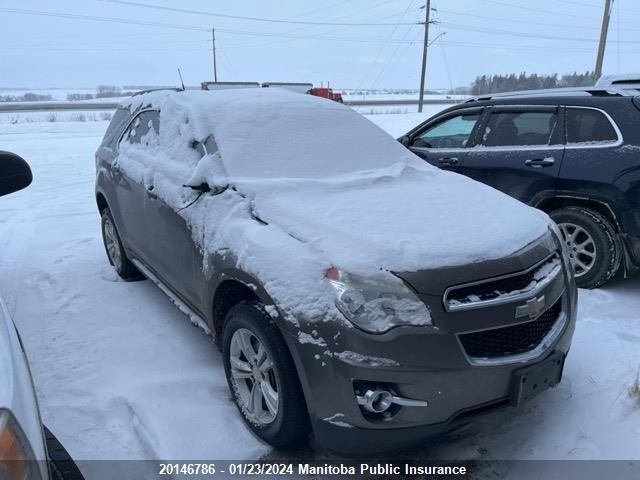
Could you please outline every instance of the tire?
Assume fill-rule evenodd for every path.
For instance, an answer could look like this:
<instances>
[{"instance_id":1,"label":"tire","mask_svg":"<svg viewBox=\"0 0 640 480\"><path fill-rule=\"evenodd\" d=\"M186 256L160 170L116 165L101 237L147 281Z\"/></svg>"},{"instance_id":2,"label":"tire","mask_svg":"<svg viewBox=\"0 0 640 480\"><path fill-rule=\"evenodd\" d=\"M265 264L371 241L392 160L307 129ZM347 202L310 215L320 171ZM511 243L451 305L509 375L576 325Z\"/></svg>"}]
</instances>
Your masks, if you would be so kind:
<instances>
[{"instance_id":1,"label":"tire","mask_svg":"<svg viewBox=\"0 0 640 480\"><path fill-rule=\"evenodd\" d=\"M105 208L101 213L101 227L103 242L109 262L114 268L117 274L125 281L137 281L145 278L141 273L129 259L123 247L112 216L108 208Z\"/></svg>"},{"instance_id":2,"label":"tire","mask_svg":"<svg viewBox=\"0 0 640 480\"><path fill-rule=\"evenodd\" d=\"M76 464L71 458L66 450L48 428L43 426L49 461L48 461L50 473L52 480L84 480L84 477L78 468Z\"/></svg>"},{"instance_id":3,"label":"tire","mask_svg":"<svg viewBox=\"0 0 640 480\"><path fill-rule=\"evenodd\" d=\"M575 268L576 282L578 287L591 289L600 287L616 275L620 267L622 250L613 225L606 218L596 211L579 207L568 207L551 212L550 216L559 226L564 238L565 244L569 252L570 259Z\"/></svg>"},{"instance_id":4,"label":"tire","mask_svg":"<svg viewBox=\"0 0 640 480\"><path fill-rule=\"evenodd\" d=\"M282 335L260 302L242 302L231 308L226 317L223 333L223 358L226 378L234 400L245 422L255 435L275 447L284 447L291 446L303 440L309 434L309 422L306 405L295 367ZM263 394L264 388L277 395L277 405L275 409L269 407L268 396L273 400L272 395ZM258 409L250 405L254 398L253 392L259 394ZM243 338L249 341L249 347L244 347ZM259 368L255 367L249 372L250 364L262 366ZM244 355L247 348L253 351L248 355ZM253 385L261 386L260 390L253 389ZM234 367L232 371L232 358L234 358ZM247 378L238 378L240 374ZM257 378L261 379L259 384Z\"/></svg>"}]
</instances>

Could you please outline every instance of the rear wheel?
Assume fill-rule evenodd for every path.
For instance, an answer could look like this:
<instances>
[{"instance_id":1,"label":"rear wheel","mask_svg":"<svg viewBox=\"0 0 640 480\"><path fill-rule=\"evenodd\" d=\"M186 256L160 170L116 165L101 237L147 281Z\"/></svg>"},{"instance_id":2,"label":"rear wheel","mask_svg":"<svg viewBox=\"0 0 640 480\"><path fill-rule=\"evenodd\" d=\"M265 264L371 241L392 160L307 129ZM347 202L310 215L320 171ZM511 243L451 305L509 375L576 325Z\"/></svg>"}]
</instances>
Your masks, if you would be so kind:
<instances>
[{"instance_id":1,"label":"rear wheel","mask_svg":"<svg viewBox=\"0 0 640 480\"><path fill-rule=\"evenodd\" d=\"M579 207L568 207L551 212L550 216L559 226L574 271L577 285L582 288L596 288L602 285L615 276L621 264L621 248L614 227L604 216L592 210Z\"/></svg>"},{"instance_id":2,"label":"rear wheel","mask_svg":"<svg viewBox=\"0 0 640 480\"><path fill-rule=\"evenodd\" d=\"M270 317L259 302L243 302L231 308L226 317L223 335L223 357L225 371L229 387L239 410L249 428L259 437L268 443L278 447L291 446L305 437L310 429L304 398L292 359L282 336Z\"/></svg>"},{"instance_id":3,"label":"rear wheel","mask_svg":"<svg viewBox=\"0 0 640 480\"><path fill-rule=\"evenodd\" d=\"M127 281L133 281L145 279L144 277L127 256L123 247L112 216L108 208L105 208L101 214L102 219L101 221L103 241L109 262L114 268L117 274L123 279Z\"/></svg>"}]
</instances>

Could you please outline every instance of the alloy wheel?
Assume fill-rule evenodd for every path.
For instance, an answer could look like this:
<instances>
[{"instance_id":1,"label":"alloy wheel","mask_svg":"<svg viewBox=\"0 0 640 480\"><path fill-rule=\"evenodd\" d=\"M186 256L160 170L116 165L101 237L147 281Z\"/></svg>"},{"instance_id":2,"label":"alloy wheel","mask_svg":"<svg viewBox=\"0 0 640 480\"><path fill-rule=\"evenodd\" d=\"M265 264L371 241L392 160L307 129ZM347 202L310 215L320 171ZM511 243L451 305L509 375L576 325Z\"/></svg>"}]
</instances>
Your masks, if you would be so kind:
<instances>
[{"instance_id":1,"label":"alloy wheel","mask_svg":"<svg viewBox=\"0 0 640 480\"><path fill-rule=\"evenodd\" d=\"M107 250L109 257L117 271L122 267L122 255L120 250L120 246L116 231L114 226L112 222L108 218L104 224L104 232L105 242Z\"/></svg>"},{"instance_id":2,"label":"alloy wheel","mask_svg":"<svg viewBox=\"0 0 640 480\"><path fill-rule=\"evenodd\" d=\"M234 332L230 342L229 357L232 380L237 399L243 412L249 421L255 424L264 425L272 423L277 416L279 405L279 385L278 376L273 362L267 350L261 341L248 329L240 328Z\"/></svg>"},{"instance_id":3,"label":"alloy wheel","mask_svg":"<svg viewBox=\"0 0 640 480\"><path fill-rule=\"evenodd\" d=\"M586 274L592 269L595 264L597 256L597 252L595 242L592 236L582 227L572 223L560 223L558 225L562 233L564 242L568 252L570 261L574 269L576 279Z\"/></svg>"}]
</instances>

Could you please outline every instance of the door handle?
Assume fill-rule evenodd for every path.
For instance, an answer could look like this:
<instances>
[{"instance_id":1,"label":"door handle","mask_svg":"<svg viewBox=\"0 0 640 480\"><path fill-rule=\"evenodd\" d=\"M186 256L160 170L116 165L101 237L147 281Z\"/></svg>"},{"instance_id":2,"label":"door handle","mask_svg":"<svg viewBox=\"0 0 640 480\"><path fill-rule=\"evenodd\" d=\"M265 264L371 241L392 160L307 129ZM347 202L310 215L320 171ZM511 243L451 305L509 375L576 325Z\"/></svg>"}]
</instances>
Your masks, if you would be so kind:
<instances>
[{"instance_id":1,"label":"door handle","mask_svg":"<svg viewBox=\"0 0 640 480\"><path fill-rule=\"evenodd\" d=\"M539 159L531 159L527 160L524 162L526 166L535 167L547 167L551 166L555 164L555 159L551 157L547 157L549 158Z\"/></svg>"},{"instance_id":2,"label":"door handle","mask_svg":"<svg viewBox=\"0 0 640 480\"><path fill-rule=\"evenodd\" d=\"M154 192L154 187L153 185L146 187L146 192L150 199L157 199L158 197L157 193Z\"/></svg>"},{"instance_id":3,"label":"door handle","mask_svg":"<svg viewBox=\"0 0 640 480\"><path fill-rule=\"evenodd\" d=\"M443 165L454 165L458 164L459 161L457 157L442 157L437 160L438 164Z\"/></svg>"}]
</instances>

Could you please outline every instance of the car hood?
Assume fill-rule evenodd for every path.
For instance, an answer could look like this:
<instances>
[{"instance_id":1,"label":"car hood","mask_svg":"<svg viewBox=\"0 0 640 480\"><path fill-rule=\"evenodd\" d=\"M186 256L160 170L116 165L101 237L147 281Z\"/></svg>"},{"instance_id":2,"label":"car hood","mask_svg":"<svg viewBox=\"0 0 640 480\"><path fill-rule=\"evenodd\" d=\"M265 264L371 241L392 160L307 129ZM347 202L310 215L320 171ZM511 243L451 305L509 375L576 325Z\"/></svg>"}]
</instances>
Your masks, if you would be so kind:
<instances>
[{"instance_id":1,"label":"car hood","mask_svg":"<svg viewBox=\"0 0 640 480\"><path fill-rule=\"evenodd\" d=\"M508 256L548 233L548 216L485 185L456 174L431 168L418 168L408 165L396 165L390 169L319 181L252 182L239 188L249 193L255 215L265 222L279 226L290 235L310 245L332 265L352 273L367 274L381 270L409 272L446 266L459 266Z\"/></svg>"}]
</instances>

